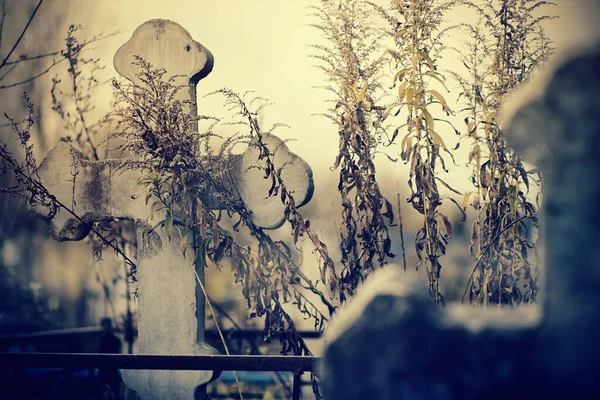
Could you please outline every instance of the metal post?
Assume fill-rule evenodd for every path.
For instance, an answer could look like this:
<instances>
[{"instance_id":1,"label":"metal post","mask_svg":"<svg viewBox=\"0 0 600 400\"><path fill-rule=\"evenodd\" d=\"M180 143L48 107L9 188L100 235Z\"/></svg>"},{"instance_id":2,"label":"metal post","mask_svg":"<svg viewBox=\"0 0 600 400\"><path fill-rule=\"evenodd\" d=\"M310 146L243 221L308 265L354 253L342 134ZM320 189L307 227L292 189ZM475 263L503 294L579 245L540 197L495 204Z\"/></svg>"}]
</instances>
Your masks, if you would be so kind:
<instances>
[{"instance_id":1,"label":"metal post","mask_svg":"<svg viewBox=\"0 0 600 400\"><path fill-rule=\"evenodd\" d=\"M292 400L299 400L301 395L301 376L303 372L299 370L295 370L293 374L293 387Z\"/></svg>"}]
</instances>

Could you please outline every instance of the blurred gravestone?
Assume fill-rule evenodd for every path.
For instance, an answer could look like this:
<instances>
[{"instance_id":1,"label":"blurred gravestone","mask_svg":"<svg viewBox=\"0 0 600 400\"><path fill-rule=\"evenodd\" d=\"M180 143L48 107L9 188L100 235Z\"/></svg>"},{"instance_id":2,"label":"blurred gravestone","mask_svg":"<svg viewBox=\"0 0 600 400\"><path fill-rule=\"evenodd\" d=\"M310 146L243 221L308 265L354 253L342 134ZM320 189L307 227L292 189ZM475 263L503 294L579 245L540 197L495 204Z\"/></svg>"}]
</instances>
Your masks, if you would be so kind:
<instances>
[{"instance_id":1,"label":"blurred gravestone","mask_svg":"<svg viewBox=\"0 0 600 400\"><path fill-rule=\"evenodd\" d=\"M600 346L598 339L600 332L600 186L600 130L600 46L595 46L566 59L544 79L543 75L532 82L521 97L534 93L505 118L505 131L510 143L525 160L537 164L542 170L545 190L543 228L546 251L546 285L542 314L538 307L522 307L516 310L498 309L476 309L458 306L437 309L429 299L426 288L406 281L406 276L392 267L374 274L347 308L339 313L327 332L323 374L325 397L329 399L432 399L537 398L600 398Z\"/></svg>"},{"instance_id":2,"label":"blurred gravestone","mask_svg":"<svg viewBox=\"0 0 600 400\"><path fill-rule=\"evenodd\" d=\"M328 344L325 351L323 381L326 399L480 399L491 394L493 398L514 394L515 390L527 390L530 380L526 379L533 357L532 347L537 325L537 316L534 309L520 309L507 315L503 310L478 310L449 306L442 312L431 302L427 288L419 282L409 281L399 267L391 266L374 274L345 310L341 311L326 333L325 339Z\"/></svg>"},{"instance_id":3,"label":"blurred gravestone","mask_svg":"<svg viewBox=\"0 0 600 400\"><path fill-rule=\"evenodd\" d=\"M139 300L138 315L138 341L140 354L183 354L198 355L215 354L215 350L206 344L204 336L204 297L197 284L190 248L185 258L182 253L177 235L171 241L161 229L153 231L147 223L151 212L143 196L134 196L136 183L142 171L117 171L118 160L92 162L84 160L78 152L66 143L61 143L51 150L40 165L38 173L43 184L62 203L71 208L80 219L62 209L47 223L56 240L80 240L86 237L94 222L115 218L136 221L138 247L137 274ZM176 23L166 20L151 20L138 27L130 40L117 51L114 62L117 71L135 84L139 84L133 64L134 56L140 56L155 68L164 68L169 76L178 76L174 84L188 84L190 90L181 94L183 100L190 100L194 106L191 111L195 114L196 84L213 70L213 56L205 47L193 40L188 32ZM250 145L244 154L232 156L229 161L231 182L250 211L257 226L268 229L277 228L284 220L284 206L278 197L266 197L271 183L265 180L263 171L247 168L258 163L258 150ZM149 371L123 370L123 379L128 386L140 393L142 399L191 399L204 396L196 389L214 378L212 371ZM273 157L276 168L283 167L282 176L300 206L310 201L313 189L312 172L307 163L289 151L286 145L274 135L265 135L264 142L274 153ZM210 196L202 201L216 209L222 208L216 198ZM196 271L202 280L204 275L203 267ZM36 209L42 219L46 214L45 210ZM74 181L74 169L77 173Z\"/></svg>"},{"instance_id":4,"label":"blurred gravestone","mask_svg":"<svg viewBox=\"0 0 600 400\"><path fill-rule=\"evenodd\" d=\"M545 377L553 383L574 387L568 396L575 399L578 394L600 394L600 341L600 268L600 141L600 41L591 46L573 50L538 79L522 89L521 100L517 95L511 111L505 112L508 127L507 136L511 145L526 160L539 166L544 180L543 224L544 228L546 285L543 305L544 323L540 338L541 344L538 357L543 357Z\"/></svg>"}]
</instances>

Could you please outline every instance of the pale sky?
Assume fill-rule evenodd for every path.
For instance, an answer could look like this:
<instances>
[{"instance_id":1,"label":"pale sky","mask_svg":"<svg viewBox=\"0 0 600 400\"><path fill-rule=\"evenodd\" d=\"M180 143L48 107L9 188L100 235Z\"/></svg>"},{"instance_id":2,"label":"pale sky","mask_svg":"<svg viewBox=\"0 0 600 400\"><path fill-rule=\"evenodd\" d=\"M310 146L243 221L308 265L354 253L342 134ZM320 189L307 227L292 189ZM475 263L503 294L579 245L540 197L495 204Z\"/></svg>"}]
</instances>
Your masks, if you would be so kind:
<instances>
[{"instance_id":1,"label":"pale sky","mask_svg":"<svg viewBox=\"0 0 600 400\"><path fill-rule=\"evenodd\" d=\"M325 111L327 93L311 87L325 83L323 73L312 66L318 62L308 56L314 52L308 45L322 42L320 32L307 25L315 20L309 17L308 6L318 4L319 1L293 0L83 0L51 0L43 6L48 8L69 6L69 23L80 23L85 26L84 35L121 30L123 33L97 44L97 53L106 65L106 76L116 76L112 63L112 57L119 46L127 40L135 28L149 19L158 18L171 19L186 28L194 39L206 46L214 54L215 62L213 72L198 85L199 111L204 114L224 116L219 97L202 98L202 95L225 86L239 92L252 90L276 103L262 116L265 126L278 121L290 125L292 129L283 129L278 132L281 137L297 139L289 147L308 161L314 168L326 175L336 153L338 141L335 127L322 117L310 115ZM560 18L546 24L549 34L559 51L571 43L589 39L597 34L595 28L600 24L595 0L558 0L553 12ZM380 172L405 175L406 169L399 164L390 162L380 161ZM447 16L453 22L468 22L474 20L474 15L463 8ZM464 167L454 171L448 179L464 191L469 189L468 183L464 185ZM443 61L442 68L453 68L460 65L456 59ZM448 131L447 138L449 146L455 142L456 136ZM450 93L447 100L451 105L457 93ZM396 156L397 151L390 148L390 155ZM109 89L104 104L108 105ZM387 0L378 0L384 6Z\"/></svg>"},{"instance_id":2,"label":"pale sky","mask_svg":"<svg viewBox=\"0 0 600 400\"><path fill-rule=\"evenodd\" d=\"M277 131L281 137L297 139L288 146L312 165L319 180L324 175L335 176L329 170L337 151L338 142L336 129L328 120L311 114L324 112L329 105L323 102L327 97L327 92L312 88L326 83L323 73L313 66L319 61L308 57L315 52L307 45L323 43L320 32L307 25L314 21L307 6L319 4L315 0L51 0L45 0L29 34L25 36L17 53L30 54L41 48L60 48L69 24L81 24L86 28L79 33L81 40L102 32L109 33L119 30L123 33L98 42L86 55L100 58L106 67L102 77L108 79L117 75L112 64L113 55L139 25L150 19L159 18L171 19L186 28L195 40L207 47L214 54L215 64L213 72L198 85L199 113L226 117L219 97L202 98L204 94L226 87L238 92L252 90L276 104L265 110L262 121L264 127L276 122L287 123L291 128ZM598 36L600 21L599 2L595 0L556 0L557 7L548 7L548 11L560 18L546 22L546 27L559 52L573 43L579 43ZM46 113L44 117L44 130L47 137L46 148L54 145L62 134L59 123ZM381 174L405 177L407 170L399 163L391 163L382 156L378 166ZM475 21L475 14L463 7L449 14L446 18L453 23ZM111 96L109 85L96 96L98 116L109 110ZM461 190L469 190L469 185L464 178L466 167L452 170L449 180ZM461 64L453 53L440 62L441 69L460 70ZM450 131L441 132L449 147L455 143L457 137ZM445 43L451 45L461 45L460 35L452 34ZM463 164L467 149L466 142L460 147L464 154L457 154L459 164ZM3 92L4 98L19 96L21 87L9 92ZM22 8L23 0L6 0L9 6ZM445 96L451 106L459 92L455 90ZM52 73L41 78L39 84L50 86ZM20 30L20 24L13 22L11 34L16 35ZM38 108L47 108L50 102L49 93L46 99ZM7 33L2 46L5 52L10 39ZM398 151L392 146L388 150L391 156L397 156ZM387 5L388 0L377 0L381 5ZM0 104L7 104L0 98ZM65 68L59 66L54 71Z\"/></svg>"}]
</instances>

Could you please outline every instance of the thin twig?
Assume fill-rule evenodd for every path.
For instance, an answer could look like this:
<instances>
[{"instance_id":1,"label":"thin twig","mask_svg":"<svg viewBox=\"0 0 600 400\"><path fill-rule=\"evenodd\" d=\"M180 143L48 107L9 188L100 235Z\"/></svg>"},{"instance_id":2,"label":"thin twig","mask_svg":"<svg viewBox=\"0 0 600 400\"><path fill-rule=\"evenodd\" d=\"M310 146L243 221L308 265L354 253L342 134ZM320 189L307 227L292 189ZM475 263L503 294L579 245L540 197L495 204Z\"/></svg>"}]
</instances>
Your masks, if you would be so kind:
<instances>
[{"instance_id":1,"label":"thin twig","mask_svg":"<svg viewBox=\"0 0 600 400\"><path fill-rule=\"evenodd\" d=\"M28 83L32 81L49 72L52 68L65 60L64 58L56 62L55 59L50 66L43 71L38 74L19 82L16 82L11 84L0 86L0 90L9 88L14 87Z\"/></svg>"},{"instance_id":2,"label":"thin twig","mask_svg":"<svg viewBox=\"0 0 600 400\"><path fill-rule=\"evenodd\" d=\"M53 195L48 190L43 184L25 173L18 167L13 159L8 158L5 154L0 152L0 156L6 160L15 172L20 174L32 187L40 191L53 202L54 205L65 210L82 224L86 226L86 222L70 208L60 201ZM109 240L96 228L95 229L92 224L91 231L98 236L105 245L112 248L118 254L122 256L124 260L130 264L135 271L136 264L128 257L124 253L120 248Z\"/></svg>"},{"instance_id":3,"label":"thin twig","mask_svg":"<svg viewBox=\"0 0 600 400\"><path fill-rule=\"evenodd\" d=\"M398 211L399 219L399 228L401 247L402 248L403 264L404 272L408 271L407 270L406 253L405 249L405 245L403 231L403 221L401 212L401 208L400 191L398 191L397 194Z\"/></svg>"},{"instance_id":4,"label":"thin twig","mask_svg":"<svg viewBox=\"0 0 600 400\"><path fill-rule=\"evenodd\" d=\"M207 294L204 286L194 266L192 266L196 279L199 284L212 315L218 332L224 347L226 354L230 356L230 353L224 337L221 330L215 313L210 300ZM232 371L235 379L240 399L243 400L243 397L241 389L239 380L237 376L236 371Z\"/></svg>"},{"instance_id":5,"label":"thin twig","mask_svg":"<svg viewBox=\"0 0 600 400\"><path fill-rule=\"evenodd\" d=\"M64 50L63 49L51 52L28 57L26 56L20 56L19 59L12 61L6 61L5 66L17 64L24 62L40 59L63 54ZM104 36L103 33L96 35L90 39L85 41L81 45L81 52L92 50L97 48L83 49L90 44L94 43L119 34L123 33L123 31L118 30Z\"/></svg>"},{"instance_id":6,"label":"thin twig","mask_svg":"<svg viewBox=\"0 0 600 400\"><path fill-rule=\"evenodd\" d=\"M45 53L29 57L24 55L20 56L17 60L5 62L5 66L11 65L15 65L20 63L23 62L31 61L53 56L61 55L63 49L56 51L48 53Z\"/></svg>"},{"instance_id":7,"label":"thin twig","mask_svg":"<svg viewBox=\"0 0 600 400\"><path fill-rule=\"evenodd\" d=\"M6 65L10 57L17 47L26 32L34 18L37 12L44 0L39 0L39 1L28 21L18 38L9 52L0 65L0 69Z\"/></svg>"},{"instance_id":8,"label":"thin twig","mask_svg":"<svg viewBox=\"0 0 600 400\"><path fill-rule=\"evenodd\" d=\"M0 81L1 81L9 74L15 69L16 65L14 65L10 68L4 73L0 76Z\"/></svg>"},{"instance_id":9,"label":"thin twig","mask_svg":"<svg viewBox=\"0 0 600 400\"><path fill-rule=\"evenodd\" d=\"M1 48L3 33L4 23L6 14L5 9L5 0L2 0L2 7L1 12L2 14L0 18L0 50Z\"/></svg>"}]
</instances>

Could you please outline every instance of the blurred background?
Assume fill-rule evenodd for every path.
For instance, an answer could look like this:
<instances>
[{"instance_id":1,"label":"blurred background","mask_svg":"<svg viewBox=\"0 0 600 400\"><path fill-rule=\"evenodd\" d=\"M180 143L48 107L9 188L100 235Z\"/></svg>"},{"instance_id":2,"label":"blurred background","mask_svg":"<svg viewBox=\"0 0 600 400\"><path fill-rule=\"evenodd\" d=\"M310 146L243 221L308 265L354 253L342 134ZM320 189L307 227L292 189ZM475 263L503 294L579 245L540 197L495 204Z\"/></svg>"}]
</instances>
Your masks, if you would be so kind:
<instances>
[{"instance_id":1,"label":"blurred background","mask_svg":"<svg viewBox=\"0 0 600 400\"><path fill-rule=\"evenodd\" d=\"M315 67L316 60L308 57L315 52L308 45L323 43L320 32L311 27L308 7L318 1L290 0L45 0L11 58L28 60L0 69L0 112L22 122L28 115L21 96L27 91L35 107L33 139L37 161L69 131L53 106L52 88L57 80L68 81L68 65L56 52L63 48L70 24L81 25L75 36L82 42L97 37L82 53L82 57L98 60L93 64L103 68L92 71L100 84L92 92L94 109L88 114L92 120L101 120L111 109L112 91L108 81L117 76L112 63L114 54L140 24L152 18L170 19L180 24L213 53L215 60L213 72L198 84L198 109L201 114L228 117L220 98L202 96L225 86L241 94L251 90L275 103L263 111L261 122L265 127L280 122L291 126L276 132L281 138L294 140L287 145L312 166L315 182L314 199L301 210L328 246L335 261L340 259L337 230L341 208L337 187L338 171L331 170L338 148L336 128L326 119L317 115L327 109L327 92L313 88L325 83L325 76ZM111 251L105 251L100 261L93 259L90 240L58 243L50 237L43 222L35 219L17 199L0 194L0 351L101 351L117 347L109 337L117 337L121 352L135 352L135 285L127 282L125 265ZM549 13L559 18L544 22L548 35L559 53L570 47L597 39L600 25L600 2L593 0L558 0ZM382 156L377 158L378 178L384 195L395 205L401 199L409 273L424 275L424 271L416 272L413 238L420 222L419 215L406 203L408 166ZM206 286L212 300L222 311L219 318L223 328L261 329L261 321L249 319L241 293L228 270L212 268L206 272ZM444 260L444 272L441 289L448 301L458 300L473 264L468 248L471 220L461 222L453 207L444 212L453 216L455 231ZM3 0L4 14L0 51L0 59L4 59L19 36L37 4L38 0ZM468 149L456 153L458 166L451 166L446 181L462 193L470 189L469 170L465 165ZM279 344L262 344L258 333L252 340L235 342L239 353L248 352L254 346L264 353L278 354ZM0 136L18 155L18 147L8 120L1 117ZM445 19L454 23L472 20L475 15L461 9L449 13ZM316 260L306 257L303 268L308 277L318 279ZM459 47L464 41L464 33L449 34L446 45ZM401 257L398 228L391 228L394 253ZM322 343L317 338L306 340L314 354L319 356ZM448 147L454 147L458 138L452 131L442 132ZM451 70L460 68L459 58L449 57L442 67ZM273 236L290 242L290 229L284 226ZM298 318L299 330L311 330L313 322ZM393 145L384 150L391 158L398 158L399 149ZM207 312L207 330L214 330L213 316ZM263 377L251 376L246 379L261 386ZM108 135L111 125L98 127L100 134ZM217 337L208 336L214 347L222 348ZM0 188L9 184L6 177L0 177ZM62 104L68 109L69 99L65 96ZM65 95L59 90L54 89L54 96ZM305 254L311 255L311 246L307 245ZM132 229L124 221L122 230ZM290 314L299 316L290 305ZM387 5L387 1L377 0L377 4ZM279 382L271 376L266 382ZM211 389L217 393L220 382Z\"/></svg>"}]
</instances>

